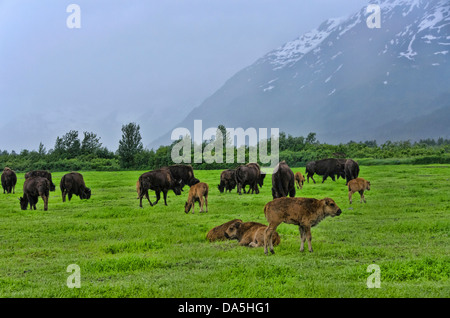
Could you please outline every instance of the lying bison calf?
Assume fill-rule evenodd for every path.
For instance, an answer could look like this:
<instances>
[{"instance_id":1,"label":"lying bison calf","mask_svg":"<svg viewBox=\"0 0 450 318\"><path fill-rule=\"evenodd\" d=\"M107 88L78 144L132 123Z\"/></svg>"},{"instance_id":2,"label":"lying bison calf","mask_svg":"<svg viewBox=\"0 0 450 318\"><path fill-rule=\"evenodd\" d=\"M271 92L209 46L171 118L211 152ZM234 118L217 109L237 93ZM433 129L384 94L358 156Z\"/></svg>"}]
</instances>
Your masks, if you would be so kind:
<instances>
[{"instance_id":1,"label":"lying bison calf","mask_svg":"<svg viewBox=\"0 0 450 318\"><path fill-rule=\"evenodd\" d=\"M355 192L359 192L361 198L360 202L364 201L365 204L366 202L364 195L364 191L366 190L370 190L370 182L362 178L358 178L348 181L349 199L350 204L352 204L352 196Z\"/></svg>"},{"instance_id":2,"label":"lying bison calf","mask_svg":"<svg viewBox=\"0 0 450 318\"><path fill-rule=\"evenodd\" d=\"M200 208L200 213L204 211L203 210L204 204L206 207L206 212L208 212L208 200L207 202L209 188L207 184L203 182L198 183L191 186L189 191L187 203L186 201L185 206L185 213L189 213L189 212L192 206L192 213L194 213L194 204L195 202L199 202Z\"/></svg>"},{"instance_id":3,"label":"lying bison calf","mask_svg":"<svg viewBox=\"0 0 450 318\"><path fill-rule=\"evenodd\" d=\"M274 240L273 236L276 229L281 223L293 224L298 225L301 239L301 244L300 251L304 251L304 242L308 238L308 248L311 253L313 250L311 244L311 227L316 225L327 216L333 217L342 213L341 209L337 206L333 199L327 198L320 200L312 198L292 198L284 197L273 200L265 205L264 212L269 225L264 234L264 251L267 256L269 246L271 253L274 254L273 245Z\"/></svg>"},{"instance_id":4,"label":"lying bison calf","mask_svg":"<svg viewBox=\"0 0 450 318\"><path fill-rule=\"evenodd\" d=\"M36 210L36 205L38 201L39 195L43 199L44 203L44 211L48 211L48 205L49 193L51 185L50 181L46 178L40 177L31 177L26 179L23 186L23 197L20 197L19 202L20 200L20 205L22 210L26 210L29 203L30 205L30 209Z\"/></svg>"},{"instance_id":5,"label":"lying bison calf","mask_svg":"<svg viewBox=\"0 0 450 318\"><path fill-rule=\"evenodd\" d=\"M225 223L215 227L209 231L206 237L210 242L221 240L226 240L230 238L225 235L226 230L231 226L232 226L236 223L242 223L242 220L238 219L234 219Z\"/></svg>"},{"instance_id":6,"label":"lying bison calf","mask_svg":"<svg viewBox=\"0 0 450 318\"><path fill-rule=\"evenodd\" d=\"M259 247L264 245L264 234L267 228L267 226L263 224L255 222L246 222L244 223L240 222L236 222L228 227L225 233L225 237L232 239L236 239L239 241L239 245L244 246L255 247ZM277 232L273 231L272 236L274 245L278 245L280 242L280 238Z\"/></svg>"}]
</instances>

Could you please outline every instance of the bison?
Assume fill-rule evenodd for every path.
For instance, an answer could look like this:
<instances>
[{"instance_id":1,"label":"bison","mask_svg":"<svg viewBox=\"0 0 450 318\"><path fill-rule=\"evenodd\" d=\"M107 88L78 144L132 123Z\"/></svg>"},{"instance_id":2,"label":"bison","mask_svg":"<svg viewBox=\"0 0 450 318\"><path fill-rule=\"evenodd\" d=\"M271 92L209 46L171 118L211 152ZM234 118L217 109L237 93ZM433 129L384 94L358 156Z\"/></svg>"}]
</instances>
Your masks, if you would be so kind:
<instances>
[{"instance_id":1,"label":"bison","mask_svg":"<svg viewBox=\"0 0 450 318\"><path fill-rule=\"evenodd\" d=\"M206 238L211 242L221 240L226 240L230 238L228 237L227 237L225 233L228 228L236 223L242 223L242 220L238 219L234 219L225 223L215 227L208 232Z\"/></svg>"},{"instance_id":2,"label":"bison","mask_svg":"<svg viewBox=\"0 0 450 318\"><path fill-rule=\"evenodd\" d=\"M61 179L60 183L60 187L62 194L62 201L65 202L66 200L66 195L68 195L68 200L70 201L73 195L77 195L81 199L90 199L91 195L91 189L86 186L82 174L76 172L72 172L64 175Z\"/></svg>"},{"instance_id":3,"label":"bison","mask_svg":"<svg viewBox=\"0 0 450 318\"><path fill-rule=\"evenodd\" d=\"M305 179L301 172L296 172L294 176L295 181L297 188L298 189L302 189L304 184Z\"/></svg>"},{"instance_id":4,"label":"bison","mask_svg":"<svg viewBox=\"0 0 450 318\"><path fill-rule=\"evenodd\" d=\"M360 169L359 170L359 166L357 162L351 159L347 159L345 162L344 167L346 181L346 185L348 185L349 181L354 179L358 178Z\"/></svg>"},{"instance_id":5,"label":"bison","mask_svg":"<svg viewBox=\"0 0 450 318\"><path fill-rule=\"evenodd\" d=\"M37 177L35 176L43 177L48 179L50 183L50 191L55 191L56 187L52 180L52 176L50 172L49 171L41 170L33 170L35 171L31 171L25 174L25 179L27 179L31 177Z\"/></svg>"},{"instance_id":6,"label":"bison","mask_svg":"<svg viewBox=\"0 0 450 318\"><path fill-rule=\"evenodd\" d=\"M16 172L12 170L8 167L5 167L1 176L1 184L3 189L3 193L7 192L9 195L12 191L13 195L15 192L15 186L17 182L17 177L15 173Z\"/></svg>"},{"instance_id":7,"label":"bison","mask_svg":"<svg viewBox=\"0 0 450 318\"><path fill-rule=\"evenodd\" d=\"M180 179L182 181L181 184L181 191L183 188L186 184L190 187L195 184L200 182L196 177L195 179L193 168L189 165L175 164L167 167L163 167L163 169L165 168L169 169L172 175L176 182L180 183Z\"/></svg>"},{"instance_id":8,"label":"bison","mask_svg":"<svg viewBox=\"0 0 450 318\"><path fill-rule=\"evenodd\" d=\"M44 211L48 211L48 203L50 187L50 181L46 178L37 176L39 177L30 177L25 180L23 187L23 197L19 197L20 205L22 210L26 210L29 203L30 205L30 209L36 210L36 205L38 201L39 195L43 199L44 203Z\"/></svg>"},{"instance_id":9,"label":"bison","mask_svg":"<svg viewBox=\"0 0 450 318\"><path fill-rule=\"evenodd\" d=\"M285 197L288 195L291 197L295 197L295 184L294 175L292 171L285 161L282 161L276 166L272 175L272 195L274 199L276 198Z\"/></svg>"},{"instance_id":10,"label":"bison","mask_svg":"<svg viewBox=\"0 0 450 318\"><path fill-rule=\"evenodd\" d=\"M313 177L314 174L317 174L323 176L322 183L330 176L333 181L335 181L335 175L345 178L344 165L345 159L327 158L329 159L325 159L314 161L308 162L306 166L307 182L309 183L310 176L314 183L316 183Z\"/></svg>"},{"instance_id":11,"label":"bison","mask_svg":"<svg viewBox=\"0 0 450 318\"><path fill-rule=\"evenodd\" d=\"M189 212L192 207L192 213L196 212L195 211L195 202L199 202L200 208L200 213L204 211L203 210L204 204L206 207L206 212L208 212L208 194L209 188L207 184L203 182L200 182L190 187L187 203L186 201L185 205L185 213L189 213Z\"/></svg>"},{"instance_id":12,"label":"bison","mask_svg":"<svg viewBox=\"0 0 450 318\"><path fill-rule=\"evenodd\" d=\"M236 186L235 171L234 169L223 170L220 176L220 183L218 186L220 193L226 192L227 191L231 192Z\"/></svg>"},{"instance_id":13,"label":"bison","mask_svg":"<svg viewBox=\"0 0 450 318\"><path fill-rule=\"evenodd\" d=\"M259 165L256 163L247 163L249 164L238 166L240 167L236 168L235 175L237 186L237 191L240 196L242 189L244 193L246 193L245 189L246 185L249 185L249 189L247 193L254 192L257 194L259 193L258 184L262 184L264 179L261 175L261 171Z\"/></svg>"},{"instance_id":14,"label":"bison","mask_svg":"<svg viewBox=\"0 0 450 318\"><path fill-rule=\"evenodd\" d=\"M140 207L142 207L142 200L145 195L151 207L156 204L157 204L160 199L160 193L163 192L164 200L166 207L167 205L167 191L172 190L177 195L181 195L182 184L183 180L176 181L172 175L169 169L159 169L147 172L141 175L138 180L139 184L139 189L138 193L140 201ZM156 197L157 199L153 205L149 198L148 190L152 190L155 191Z\"/></svg>"},{"instance_id":15,"label":"bison","mask_svg":"<svg viewBox=\"0 0 450 318\"><path fill-rule=\"evenodd\" d=\"M273 234L278 226L282 223L293 224L298 225L301 239L301 244L300 251L304 251L304 242L308 238L308 248L311 253L313 250L311 244L311 227L316 225L327 216L337 216L342 213L341 209L337 206L334 200L330 198L325 198L320 200L312 198L291 198L286 197L276 199L266 204L264 208L265 217L269 223L264 235L264 253L268 255L268 246L272 254L274 254L273 245Z\"/></svg>"},{"instance_id":16,"label":"bison","mask_svg":"<svg viewBox=\"0 0 450 318\"><path fill-rule=\"evenodd\" d=\"M231 225L225 230L225 237L231 239L236 239L239 241L239 245L244 246L255 247L259 247L264 246L264 234L267 228L267 226L263 224L255 222L246 222L244 223L240 222L236 222ZM280 242L280 238L277 232L274 231L272 236L274 245L278 245Z\"/></svg>"},{"instance_id":17,"label":"bison","mask_svg":"<svg viewBox=\"0 0 450 318\"><path fill-rule=\"evenodd\" d=\"M362 178L357 178L352 180L351 179L348 183L348 187L349 193L348 192L349 199L349 203L352 204L352 196L355 192L359 192L361 198L360 202L364 201L365 204L366 202L364 195L364 191L366 190L370 190L370 182Z\"/></svg>"}]
</instances>

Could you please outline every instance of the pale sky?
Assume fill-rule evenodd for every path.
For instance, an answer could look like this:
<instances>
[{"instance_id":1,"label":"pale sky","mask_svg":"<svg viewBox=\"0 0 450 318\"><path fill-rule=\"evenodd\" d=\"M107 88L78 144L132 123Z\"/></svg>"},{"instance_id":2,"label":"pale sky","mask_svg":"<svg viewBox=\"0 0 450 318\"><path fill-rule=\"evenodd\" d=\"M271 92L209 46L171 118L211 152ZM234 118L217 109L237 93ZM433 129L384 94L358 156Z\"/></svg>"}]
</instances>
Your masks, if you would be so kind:
<instances>
[{"instance_id":1,"label":"pale sky","mask_svg":"<svg viewBox=\"0 0 450 318\"><path fill-rule=\"evenodd\" d=\"M367 5L368 0L151 0L144 1L124 0L51 0L0 0L0 113L0 150L37 150L41 141L48 150L54 147L55 140L70 130L77 130L81 139L84 131L95 132L109 150L116 151L121 135L121 126L133 121L140 125L144 146L170 129L224 84L226 80L270 51L317 27L326 19L351 15ZM65 10L71 4L79 4L81 28L68 28L66 22L71 13Z\"/></svg>"}]
</instances>

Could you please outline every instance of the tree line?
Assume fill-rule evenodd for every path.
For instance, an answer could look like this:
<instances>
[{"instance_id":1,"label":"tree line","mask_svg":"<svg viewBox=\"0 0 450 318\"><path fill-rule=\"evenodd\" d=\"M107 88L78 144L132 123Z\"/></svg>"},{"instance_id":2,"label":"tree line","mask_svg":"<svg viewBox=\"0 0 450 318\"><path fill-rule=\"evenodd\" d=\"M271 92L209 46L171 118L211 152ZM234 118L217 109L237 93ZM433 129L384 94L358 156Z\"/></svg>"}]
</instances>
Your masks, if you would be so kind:
<instances>
[{"instance_id":1,"label":"tree line","mask_svg":"<svg viewBox=\"0 0 450 318\"><path fill-rule=\"evenodd\" d=\"M122 136L116 151L111 151L102 145L101 138L93 132L84 132L81 136L78 131L71 130L62 136L57 137L53 148L48 150L41 142L36 150L23 150L18 153L12 151L0 150L0 167L9 167L19 172L23 172L40 169L54 171L90 170L105 171L134 170L151 170L173 164L172 157L172 149L180 140L172 142L172 144L149 150L143 146L139 125L135 123L130 123L122 126ZM425 139L414 142L408 141L387 141L379 145L375 140L360 142L350 141L345 144L332 145L320 142L316 137L316 133L309 133L306 137L289 135L281 131L278 138L279 152L279 161L284 160L292 167L305 166L308 161L328 158L353 158L363 165L392 164L417 164L450 163L450 140L442 138L436 139ZM239 149L234 146L234 163L221 162L205 163L195 163L193 150L191 150L191 164L194 169L221 169L234 168L241 164L237 159L238 152L243 150L245 154L245 162L248 162L252 148L248 146L240 146L245 149ZM202 142L202 149L208 146L213 140ZM271 142L270 138L266 142L269 153ZM217 128L225 133L225 127L221 125ZM264 167L264 162L258 162Z\"/></svg>"}]
</instances>

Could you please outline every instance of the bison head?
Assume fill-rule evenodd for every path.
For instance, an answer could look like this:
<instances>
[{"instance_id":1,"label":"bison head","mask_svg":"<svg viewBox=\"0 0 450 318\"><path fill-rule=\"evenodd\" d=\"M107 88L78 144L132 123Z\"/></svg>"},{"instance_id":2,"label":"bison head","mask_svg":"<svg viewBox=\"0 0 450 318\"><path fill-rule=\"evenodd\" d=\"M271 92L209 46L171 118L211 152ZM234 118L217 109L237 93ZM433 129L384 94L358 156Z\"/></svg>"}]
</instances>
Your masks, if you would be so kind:
<instances>
[{"instance_id":1,"label":"bison head","mask_svg":"<svg viewBox=\"0 0 450 318\"><path fill-rule=\"evenodd\" d=\"M80 197L80 199L90 199L91 195L91 189L89 188L85 188L85 190L81 192Z\"/></svg>"},{"instance_id":2,"label":"bison head","mask_svg":"<svg viewBox=\"0 0 450 318\"><path fill-rule=\"evenodd\" d=\"M370 190L370 182L368 181L366 181L365 185L365 189L368 190Z\"/></svg>"},{"instance_id":3,"label":"bison head","mask_svg":"<svg viewBox=\"0 0 450 318\"><path fill-rule=\"evenodd\" d=\"M176 196L177 195L181 195L181 193L183 190L184 183L183 180L180 180L176 182L175 183L172 189Z\"/></svg>"},{"instance_id":4,"label":"bison head","mask_svg":"<svg viewBox=\"0 0 450 318\"><path fill-rule=\"evenodd\" d=\"M264 180L264 179L266 175L265 173L261 173L258 179L258 184L261 188L263 186Z\"/></svg>"},{"instance_id":5,"label":"bison head","mask_svg":"<svg viewBox=\"0 0 450 318\"><path fill-rule=\"evenodd\" d=\"M225 231L224 236L228 239L238 239L238 231L242 223L243 222L238 221L236 222L231 224Z\"/></svg>"},{"instance_id":6,"label":"bison head","mask_svg":"<svg viewBox=\"0 0 450 318\"><path fill-rule=\"evenodd\" d=\"M20 206L22 210L26 210L27 208L28 202L29 201L25 198L20 197L19 199L20 203Z\"/></svg>"},{"instance_id":7,"label":"bison head","mask_svg":"<svg viewBox=\"0 0 450 318\"><path fill-rule=\"evenodd\" d=\"M218 187L218 188L221 194L222 193L224 192L224 188L225 188L223 184L219 184Z\"/></svg>"},{"instance_id":8,"label":"bison head","mask_svg":"<svg viewBox=\"0 0 450 318\"><path fill-rule=\"evenodd\" d=\"M333 217L335 216L339 216L342 212L342 211L337 205L333 199L329 198L325 198L324 200L323 198L324 204L324 210L325 214Z\"/></svg>"},{"instance_id":9,"label":"bison head","mask_svg":"<svg viewBox=\"0 0 450 318\"><path fill-rule=\"evenodd\" d=\"M192 203L188 201L185 203L185 213L189 213L190 210L192 206Z\"/></svg>"}]
</instances>

